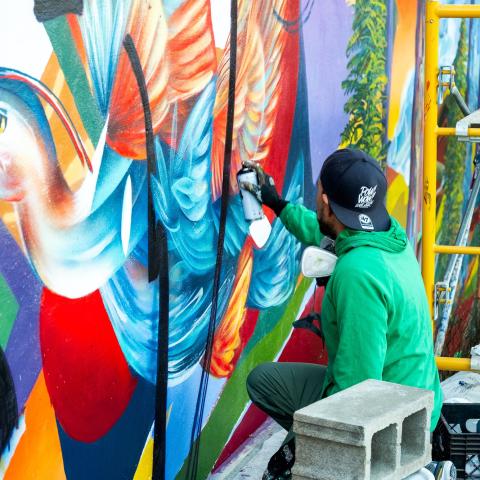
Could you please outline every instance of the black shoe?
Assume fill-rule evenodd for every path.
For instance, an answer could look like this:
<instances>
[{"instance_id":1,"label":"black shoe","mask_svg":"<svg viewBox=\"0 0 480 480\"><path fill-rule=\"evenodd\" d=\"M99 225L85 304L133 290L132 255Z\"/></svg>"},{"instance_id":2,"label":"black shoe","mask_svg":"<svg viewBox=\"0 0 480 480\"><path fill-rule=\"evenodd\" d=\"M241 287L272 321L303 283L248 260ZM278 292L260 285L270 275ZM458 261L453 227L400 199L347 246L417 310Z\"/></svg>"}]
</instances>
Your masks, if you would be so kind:
<instances>
[{"instance_id":1,"label":"black shoe","mask_svg":"<svg viewBox=\"0 0 480 480\"><path fill-rule=\"evenodd\" d=\"M262 480L290 480L292 479L292 475L291 470L287 470L280 474L274 474L268 471L268 467L267 469L262 476Z\"/></svg>"},{"instance_id":2,"label":"black shoe","mask_svg":"<svg viewBox=\"0 0 480 480\"><path fill-rule=\"evenodd\" d=\"M293 439L284 445L271 457L266 470L263 475L262 480L290 480L292 476L291 470L295 461L295 443Z\"/></svg>"},{"instance_id":3,"label":"black shoe","mask_svg":"<svg viewBox=\"0 0 480 480\"><path fill-rule=\"evenodd\" d=\"M441 461L439 462L435 461L428 464L425 468L428 470L434 475L436 480L457 480L457 472L455 467L451 461Z\"/></svg>"}]
</instances>

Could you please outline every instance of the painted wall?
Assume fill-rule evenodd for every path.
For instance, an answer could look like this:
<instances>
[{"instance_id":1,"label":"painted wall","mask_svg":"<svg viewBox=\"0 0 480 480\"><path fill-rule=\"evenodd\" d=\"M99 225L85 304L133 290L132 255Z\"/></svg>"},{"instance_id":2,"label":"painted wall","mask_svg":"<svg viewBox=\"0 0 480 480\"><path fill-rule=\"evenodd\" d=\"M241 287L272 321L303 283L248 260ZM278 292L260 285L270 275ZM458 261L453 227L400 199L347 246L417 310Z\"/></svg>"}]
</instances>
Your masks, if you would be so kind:
<instances>
[{"instance_id":1,"label":"painted wall","mask_svg":"<svg viewBox=\"0 0 480 480\"><path fill-rule=\"evenodd\" d=\"M265 419L248 401L244 380L255 365L270 360L326 362L323 344L309 331L292 330L291 322L320 304L322 295L299 272L300 245L268 211L273 233L261 250L249 236L234 176L244 159L258 161L268 170L287 199L314 207L314 184L325 156L340 145L353 144L370 151L386 168L390 184L388 207L405 224L414 243L419 239L417 172L421 165L420 32L417 27L417 2L409 0L293 0L238 1L237 36L230 39L231 12L229 0L94 0L44 1L20 0L0 6L0 194L0 439L3 447L0 476L7 479L151 478L154 449L166 450L166 478L204 478L227 458ZM458 22L444 27L442 45L445 61L453 61L461 37L471 71L478 61L475 27L462 31ZM230 49L237 48L233 118L228 117ZM461 298L470 301L476 280L477 263L465 266L466 289ZM154 419L166 417L166 443L154 442ZM231 168L223 177L228 130L232 136ZM468 84L469 100L478 94L478 79ZM168 362L157 362L157 351L168 348ZM155 380L168 376L168 388ZM168 336L162 334L168 316Z\"/></svg>"}]
</instances>

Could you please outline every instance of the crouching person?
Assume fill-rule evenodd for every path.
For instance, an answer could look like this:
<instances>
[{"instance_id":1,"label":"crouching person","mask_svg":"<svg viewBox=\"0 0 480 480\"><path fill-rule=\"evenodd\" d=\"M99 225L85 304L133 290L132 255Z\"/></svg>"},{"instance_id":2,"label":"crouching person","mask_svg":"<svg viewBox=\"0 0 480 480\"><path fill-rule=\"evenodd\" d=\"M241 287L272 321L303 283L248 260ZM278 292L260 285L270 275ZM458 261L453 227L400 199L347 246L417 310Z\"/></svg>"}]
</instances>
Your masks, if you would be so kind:
<instances>
[{"instance_id":1,"label":"crouching person","mask_svg":"<svg viewBox=\"0 0 480 480\"><path fill-rule=\"evenodd\" d=\"M404 230L394 218L389 216L385 207L387 181L377 162L362 151L350 149L336 151L325 160L317 185L317 214L302 206L286 202L278 194L271 178L256 165L260 186L244 185L264 204L272 209L290 232L307 245L319 245L323 235L335 239L335 250L338 260L325 292L322 308L321 323L329 360L328 367L313 364L291 363L268 363L257 366L247 378L247 389L252 402L269 415L288 432L282 446L269 461L263 480L289 479L295 459L295 441L292 429L294 412L312 403L368 379L377 379L432 390L436 396L431 421L431 431L435 428L440 415L442 396L437 368L435 362L429 308L418 263Z\"/></svg>"}]
</instances>

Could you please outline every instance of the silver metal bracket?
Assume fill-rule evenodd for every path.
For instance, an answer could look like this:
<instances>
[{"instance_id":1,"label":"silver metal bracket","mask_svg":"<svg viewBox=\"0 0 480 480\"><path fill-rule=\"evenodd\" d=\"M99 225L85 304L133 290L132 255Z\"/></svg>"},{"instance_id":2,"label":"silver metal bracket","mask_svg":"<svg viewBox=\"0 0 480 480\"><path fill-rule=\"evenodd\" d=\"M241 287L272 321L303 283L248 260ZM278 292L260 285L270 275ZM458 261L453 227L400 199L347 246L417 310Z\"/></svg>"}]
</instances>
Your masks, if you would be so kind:
<instances>
[{"instance_id":1,"label":"silver metal bracket","mask_svg":"<svg viewBox=\"0 0 480 480\"><path fill-rule=\"evenodd\" d=\"M455 83L454 78L455 80L455 71L453 65L445 65L439 67L438 82L439 87L438 90L438 104L441 105L445 99L445 90L451 90Z\"/></svg>"},{"instance_id":2,"label":"silver metal bracket","mask_svg":"<svg viewBox=\"0 0 480 480\"><path fill-rule=\"evenodd\" d=\"M437 320L439 313L439 308L440 304L451 304L453 300L452 301L451 295L452 289L447 282L438 282L435 284L434 301L434 319Z\"/></svg>"},{"instance_id":3,"label":"silver metal bracket","mask_svg":"<svg viewBox=\"0 0 480 480\"><path fill-rule=\"evenodd\" d=\"M468 129L471 128L480 127L480 109L479 109L466 116L460 120L456 124L456 135L460 141L467 141L476 143L480 143L480 137L478 136L473 137L468 135Z\"/></svg>"},{"instance_id":4,"label":"silver metal bracket","mask_svg":"<svg viewBox=\"0 0 480 480\"><path fill-rule=\"evenodd\" d=\"M471 349L471 370L480 371L480 345L477 345L473 347Z\"/></svg>"},{"instance_id":5,"label":"silver metal bracket","mask_svg":"<svg viewBox=\"0 0 480 480\"><path fill-rule=\"evenodd\" d=\"M438 77L438 103L441 104L445 99L445 92L449 91L451 95L455 100L459 108L465 117L456 123L456 135L460 141L480 142L480 137L468 137L468 129L480 123L480 111L471 112L455 83L455 70L453 65L440 66Z\"/></svg>"}]
</instances>

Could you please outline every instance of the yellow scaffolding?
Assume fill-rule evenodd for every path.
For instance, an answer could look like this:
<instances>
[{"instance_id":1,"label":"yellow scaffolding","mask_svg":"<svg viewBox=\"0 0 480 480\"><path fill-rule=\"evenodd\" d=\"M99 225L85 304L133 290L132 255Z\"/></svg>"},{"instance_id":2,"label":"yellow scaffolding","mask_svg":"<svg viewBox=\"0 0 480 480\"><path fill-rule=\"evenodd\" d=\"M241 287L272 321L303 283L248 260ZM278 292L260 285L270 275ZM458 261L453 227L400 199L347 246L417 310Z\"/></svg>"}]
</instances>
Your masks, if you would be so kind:
<instances>
[{"instance_id":1,"label":"yellow scaffolding","mask_svg":"<svg viewBox=\"0 0 480 480\"><path fill-rule=\"evenodd\" d=\"M437 148L438 137L455 135L455 128L439 128L438 123L438 111L437 96L439 84L438 78L439 72L438 58L439 44L439 24L441 18L480 18L480 5L442 5L436 0L426 0L425 55L424 123L423 197L422 222L422 273L432 317L434 312L435 278L435 254L463 254L480 255L480 247L462 247L442 245L437 245L435 236L436 216ZM437 365L440 370L447 370L456 371L472 369L471 358L455 358L437 357ZM468 136L480 136L480 128L472 128L468 130ZM435 325L432 320L432 325L435 332Z\"/></svg>"}]
</instances>

